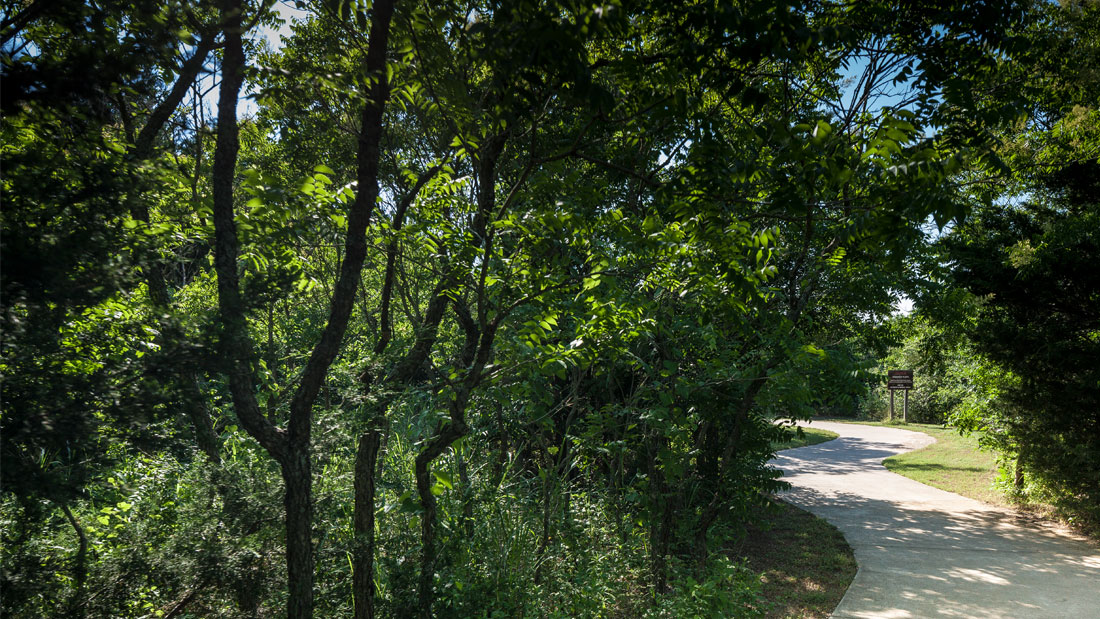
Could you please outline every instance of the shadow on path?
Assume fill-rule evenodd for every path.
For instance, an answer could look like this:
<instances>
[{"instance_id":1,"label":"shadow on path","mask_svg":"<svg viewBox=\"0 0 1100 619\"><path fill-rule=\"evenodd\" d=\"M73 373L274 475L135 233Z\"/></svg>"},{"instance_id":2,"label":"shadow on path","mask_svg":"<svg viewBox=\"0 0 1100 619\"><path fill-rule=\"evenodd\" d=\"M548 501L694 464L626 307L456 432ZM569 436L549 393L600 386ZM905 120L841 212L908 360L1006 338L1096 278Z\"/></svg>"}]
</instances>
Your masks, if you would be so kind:
<instances>
[{"instance_id":1,"label":"shadow on path","mask_svg":"<svg viewBox=\"0 0 1100 619\"><path fill-rule=\"evenodd\" d=\"M1065 531L1038 525L1012 512L927 486L887 471L880 462L887 457L933 441L922 435L892 428L813 423L843 435L840 439L813 446L784 451L772 462L782 470L793 488L781 498L828 520L842 531L855 552L859 572L833 616L883 619L913 617L964 617L1075 618L1100 617L1100 551Z\"/></svg>"}]
</instances>

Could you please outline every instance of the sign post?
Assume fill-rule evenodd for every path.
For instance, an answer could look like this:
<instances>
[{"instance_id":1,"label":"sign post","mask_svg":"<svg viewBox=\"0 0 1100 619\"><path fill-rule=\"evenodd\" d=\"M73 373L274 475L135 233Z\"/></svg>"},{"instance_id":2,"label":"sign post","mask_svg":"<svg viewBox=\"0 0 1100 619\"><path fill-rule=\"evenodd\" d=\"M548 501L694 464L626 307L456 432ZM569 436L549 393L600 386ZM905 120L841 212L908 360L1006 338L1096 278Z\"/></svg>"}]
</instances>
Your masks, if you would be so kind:
<instances>
[{"instance_id":1,"label":"sign post","mask_svg":"<svg viewBox=\"0 0 1100 619\"><path fill-rule=\"evenodd\" d=\"M903 409L903 422L907 422L908 393L913 387L913 370L888 370L888 388L890 391L890 419L893 420L894 414L894 390L900 390L904 391Z\"/></svg>"}]
</instances>

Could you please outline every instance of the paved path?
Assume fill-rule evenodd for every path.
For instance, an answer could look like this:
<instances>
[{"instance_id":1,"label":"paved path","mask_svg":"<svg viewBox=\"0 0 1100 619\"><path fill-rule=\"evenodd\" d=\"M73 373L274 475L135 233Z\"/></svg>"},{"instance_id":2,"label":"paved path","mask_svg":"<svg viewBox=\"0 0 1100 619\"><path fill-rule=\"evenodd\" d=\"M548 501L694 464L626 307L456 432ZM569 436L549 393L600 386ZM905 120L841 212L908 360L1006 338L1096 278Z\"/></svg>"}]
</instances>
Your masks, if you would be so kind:
<instances>
[{"instance_id":1,"label":"paved path","mask_svg":"<svg viewBox=\"0 0 1100 619\"><path fill-rule=\"evenodd\" d=\"M1049 618L1100 619L1100 550L1066 532L1050 526L1033 524L1011 512L924 485L887 471L881 464L884 458L936 442L926 435L901 429L814 421L811 426L837 432L842 438L817 445L783 451L774 462L793 486L782 498L831 522L841 530L853 548L859 568L856 577L832 616L838 618L888 619L938 617L1045 619Z\"/></svg>"}]
</instances>

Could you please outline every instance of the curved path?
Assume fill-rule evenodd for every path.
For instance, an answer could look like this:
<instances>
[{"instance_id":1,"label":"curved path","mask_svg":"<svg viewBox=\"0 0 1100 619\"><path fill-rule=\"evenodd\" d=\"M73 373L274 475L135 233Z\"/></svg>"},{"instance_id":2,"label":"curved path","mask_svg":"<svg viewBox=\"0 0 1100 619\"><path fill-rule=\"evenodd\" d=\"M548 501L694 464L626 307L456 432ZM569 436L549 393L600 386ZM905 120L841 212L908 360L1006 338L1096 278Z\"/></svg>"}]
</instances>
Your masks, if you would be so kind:
<instances>
[{"instance_id":1,"label":"curved path","mask_svg":"<svg viewBox=\"0 0 1100 619\"><path fill-rule=\"evenodd\" d=\"M884 458L936 442L926 435L901 429L814 421L811 426L837 432L841 438L814 446L785 450L773 461L794 488L781 498L826 519L841 530L853 548L859 568L855 578L832 616L838 618L888 619L929 617L1004 618L1100 618L1100 549L1052 525L1030 523L1013 512L933 488L887 471L881 464Z\"/></svg>"}]
</instances>

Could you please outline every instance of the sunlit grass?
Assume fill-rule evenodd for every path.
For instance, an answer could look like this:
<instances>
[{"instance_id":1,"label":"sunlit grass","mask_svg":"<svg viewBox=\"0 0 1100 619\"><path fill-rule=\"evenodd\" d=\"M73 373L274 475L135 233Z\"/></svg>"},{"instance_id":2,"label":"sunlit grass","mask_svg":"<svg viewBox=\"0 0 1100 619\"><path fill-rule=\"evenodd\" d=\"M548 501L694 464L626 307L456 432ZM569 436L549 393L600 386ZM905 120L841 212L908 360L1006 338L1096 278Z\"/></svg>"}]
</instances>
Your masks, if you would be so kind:
<instances>
[{"instance_id":1,"label":"sunlit grass","mask_svg":"<svg viewBox=\"0 0 1100 619\"><path fill-rule=\"evenodd\" d=\"M773 449L780 450L807 446L825 442L836 438L840 435L831 431L808 427L801 427L802 432L798 433L796 429L792 428L787 430L788 434L792 439L788 442L772 442Z\"/></svg>"}]
</instances>

